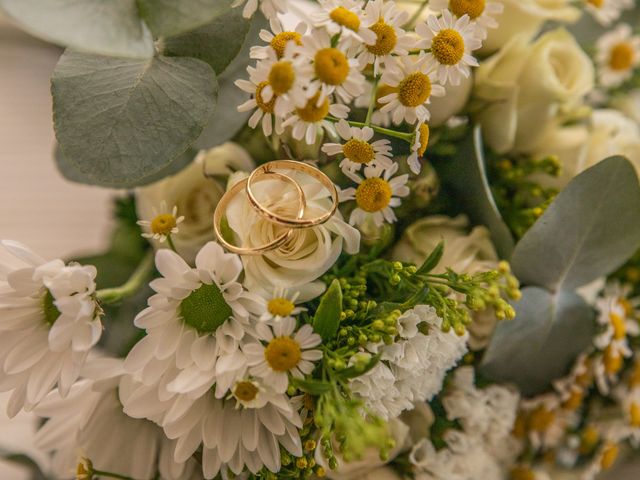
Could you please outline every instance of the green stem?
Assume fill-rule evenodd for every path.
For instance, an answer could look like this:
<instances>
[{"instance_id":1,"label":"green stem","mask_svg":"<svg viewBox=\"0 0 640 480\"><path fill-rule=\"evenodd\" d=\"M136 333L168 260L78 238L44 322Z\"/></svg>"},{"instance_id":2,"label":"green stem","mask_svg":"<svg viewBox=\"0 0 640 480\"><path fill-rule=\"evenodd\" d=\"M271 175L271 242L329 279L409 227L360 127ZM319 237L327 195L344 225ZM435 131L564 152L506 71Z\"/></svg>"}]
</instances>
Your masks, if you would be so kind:
<instances>
[{"instance_id":1,"label":"green stem","mask_svg":"<svg viewBox=\"0 0 640 480\"><path fill-rule=\"evenodd\" d=\"M128 280L122 285L118 287L102 289L96 292L96 296L99 301L104 304L111 304L116 303L136 293L152 272L154 264L154 256L153 251L149 251Z\"/></svg>"},{"instance_id":2,"label":"green stem","mask_svg":"<svg viewBox=\"0 0 640 480\"><path fill-rule=\"evenodd\" d=\"M413 137L413 133L398 132L394 130L388 129L374 125L367 125L366 123L347 120L347 123L352 126L361 127L368 127L372 128L375 132L392 137L404 140L411 144ZM337 123L340 119L331 116L327 116L326 119L332 122Z\"/></svg>"},{"instance_id":3,"label":"green stem","mask_svg":"<svg viewBox=\"0 0 640 480\"><path fill-rule=\"evenodd\" d=\"M376 105L377 97L377 92L379 80L378 75L374 79L372 88L371 97L366 117L365 124L369 126L371 123L371 118Z\"/></svg>"},{"instance_id":4,"label":"green stem","mask_svg":"<svg viewBox=\"0 0 640 480\"><path fill-rule=\"evenodd\" d=\"M167 237L167 241L170 248L176 253L178 253L174 243L172 239L171 234L168 234Z\"/></svg>"},{"instance_id":5,"label":"green stem","mask_svg":"<svg viewBox=\"0 0 640 480\"><path fill-rule=\"evenodd\" d=\"M124 480L134 480L133 478L126 476L110 472L102 471L94 469L93 471L94 475L99 476L117 479Z\"/></svg>"},{"instance_id":6,"label":"green stem","mask_svg":"<svg viewBox=\"0 0 640 480\"><path fill-rule=\"evenodd\" d=\"M427 6L429 2L429 0L423 0L422 4L411 17L406 24L408 28L412 28L416 25L415 24L420 17L420 16Z\"/></svg>"}]
</instances>

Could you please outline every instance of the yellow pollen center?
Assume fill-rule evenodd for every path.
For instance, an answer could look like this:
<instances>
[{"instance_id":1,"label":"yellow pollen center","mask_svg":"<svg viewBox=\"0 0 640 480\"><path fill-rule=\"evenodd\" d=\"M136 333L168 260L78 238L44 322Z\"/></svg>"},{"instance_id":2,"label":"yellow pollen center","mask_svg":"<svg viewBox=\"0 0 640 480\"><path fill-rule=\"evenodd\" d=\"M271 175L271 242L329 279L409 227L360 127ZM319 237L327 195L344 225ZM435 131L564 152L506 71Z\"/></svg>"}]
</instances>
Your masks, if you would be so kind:
<instances>
[{"instance_id":1,"label":"yellow pollen center","mask_svg":"<svg viewBox=\"0 0 640 480\"><path fill-rule=\"evenodd\" d=\"M339 50L335 48L325 48L320 50L316 53L314 61L315 71L317 76L323 83L331 85L342 85L348 77L350 68L346 56Z\"/></svg>"},{"instance_id":2,"label":"yellow pollen center","mask_svg":"<svg viewBox=\"0 0 640 480\"><path fill-rule=\"evenodd\" d=\"M339 6L330 12L329 16L334 22L351 30L357 32L360 27L360 20L357 14L353 12L342 6Z\"/></svg>"},{"instance_id":3,"label":"yellow pollen center","mask_svg":"<svg viewBox=\"0 0 640 480\"><path fill-rule=\"evenodd\" d=\"M532 431L542 432L546 432L555 420L555 413L551 410L544 407L538 407L532 414L530 419L529 426Z\"/></svg>"},{"instance_id":4,"label":"yellow pollen center","mask_svg":"<svg viewBox=\"0 0 640 480\"><path fill-rule=\"evenodd\" d=\"M440 64L447 65L455 65L461 61L464 55L465 49L465 45L464 40L460 33L453 29L443 29L432 39L431 52L435 58Z\"/></svg>"},{"instance_id":5,"label":"yellow pollen center","mask_svg":"<svg viewBox=\"0 0 640 480\"><path fill-rule=\"evenodd\" d=\"M151 223L151 230L154 234L167 235L171 233L172 229L176 227L176 218L171 214L160 214L153 219Z\"/></svg>"},{"instance_id":6,"label":"yellow pollen center","mask_svg":"<svg viewBox=\"0 0 640 480\"><path fill-rule=\"evenodd\" d=\"M394 87L384 84L380 84L377 89L376 94L376 105L379 110L386 104L380 103L380 99L393 93L397 93L398 89Z\"/></svg>"},{"instance_id":7,"label":"yellow pollen center","mask_svg":"<svg viewBox=\"0 0 640 480\"><path fill-rule=\"evenodd\" d=\"M621 369L623 365L623 359L621 354L615 349L610 345L604 350L603 361L606 373L612 375L618 373Z\"/></svg>"},{"instance_id":8,"label":"yellow pollen center","mask_svg":"<svg viewBox=\"0 0 640 480\"><path fill-rule=\"evenodd\" d=\"M276 95L281 95L287 93L291 88L295 80L295 71L290 61L281 61L276 63L272 66L269 74L268 81Z\"/></svg>"},{"instance_id":9,"label":"yellow pollen center","mask_svg":"<svg viewBox=\"0 0 640 480\"><path fill-rule=\"evenodd\" d=\"M430 130L428 125L423 123L419 127L419 138L420 146L417 152L420 157L424 156L428 145L430 134Z\"/></svg>"},{"instance_id":10,"label":"yellow pollen center","mask_svg":"<svg viewBox=\"0 0 640 480\"><path fill-rule=\"evenodd\" d=\"M596 8L601 8L604 4L605 0L587 0L587 4L588 3Z\"/></svg>"},{"instance_id":11,"label":"yellow pollen center","mask_svg":"<svg viewBox=\"0 0 640 480\"><path fill-rule=\"evenodd\" d=\"M511 480L535 480L535 474L528 468L523 466L519 466L511 469Z\"/></svg>"},{"instance_id":12,"label":"yellow pollen center","mask_svg":"<svg viewBox=\"0 0 640 480\"><path fill-rule=\"evenodd\" d=\"M632 67L634 60L634 50L632 44L624 42L626 43L621 43L614 46L611 51L609 61L609 66L614 70L627 70Z\"/></svg>"},{"instance_id":13,"label":"yellow pollen center","mask_svg":"<svg viewBox=\"0 0 640 480\"><path fill-rule=\"evenodd\" d=\"M397 34L392 26L383 21L385 20L381 19L370 27L370 28L377 36L375 45L366 45L369 52L377 56L385 56L390 54L395 48L397 44Z\"/></svg>"},{"instance_id":14,"label":"yellow pollen center","mask_svg":"<svg viewBox=\"0 0 640 480\"><path fill-rule=\"evenodd\" d=\"M633 427L640 427L640 404L636 403L637 402L632 402L630 406L629 411L630 422Z\"/></svg>"},{"instance_id":15,"label":"yellow pollen center","mask_svg":"<svg viewBox=\"0 0 640 480\"><path fill-rule=\"evenodd\" d=\"M634 308L632 304L628 299L624 298L620 298L618 299L618 303L624 310L625 314L628 318L632 316L634 312Z\"/></svg>"},{"instance_id":16,"label":"yellow pollen center","mask_svg":"<svg viewBox=\"0 0 640 480\"><path fill-rule=\"evenodd\" d=\"M301 351L300 346L293 338L286 336L274 338L267 346L264 354L267 362L274 371L281 372L285 372L297 366L301 358Z\"/></svg>"},{"instance_id":17,"label":"yellow pollen center","mask_svg":"<svg viewBox=\"0 0 640 480\"><path fill-rule=\"evenodd\" d=\"M598 443L600 436L598 430L592 426L586 427L581 436L581 442L579 450L581 454L585 455L591 452L595 447Z\"/></svg>"},{"instance_id":18,"label":"yellow pollen center","mask_svg":"<svg viewBox=\"0 0 640 480\"><path fill-rule=\"evenodd\" d=\"M578 389L572 391L567 399L563 403L563 408L570 411L575 411L581 406L584 399L585 394L582 389Z\"/></svg>"},{"instance_id":19,"label":"yellow pollen center","mask_svg":"<svg viewBox=\"0 0 640 480\"><path fill-rule=\"evenodd\" d=\"M289 299L279 297L280 298L274 298L269 301L267 307L269 312L273 315L284 317L289 316L296 306Z\"/></svg>"},{"instance_id":20,"label":"yellow pollen center","mask_svg":"<svg viewBox=\"0 0 640 480\"><path fill-rule=\"evenodd\" d=\"M305 122L312 123L320 122L322 120L329 114L329 101L326 97L323 102L322 101L318 107L319 92L315 96L308 100L306 105L304 107L296 109L299 118Z\"/></svg>"},{"instance_id":21,"label":"yellow pollen center","mask_svg":"<svg viewBox=\"0 0 640 480\"><path fill-rule=\"evenodd\" d=\"M615 462L617 458L619 453L619 448L617 444L609 443L604 449L600 460L600 464L603 470L606 470L611 468Z\"/></svg>"},{"instance_id":22,"label":"yellow pollen center","mask_svg":"<svg viewBox=\"0 0 640 480\"><path fill-rule=\"evenodd\" d=\"M270 43L270 44L274 51L276 52L277 58L281 58L284 56L286 47L288 42L291 41L295 42L298 45L302 45L301 35L294 31L287 31L276 34Z\"/></svg>"},{"instance_id":23,"label":"yellow pollen center","mask_svg":"<svg viewBox=\"0 0 640 480\"><path fill-rule=\"evenodd\" d=\"M269 102L265 102L262 96L262 93L265 87L270 84L266 80L257 85L255 97L256 102L258 107L265 113L270 114L274 112L274 108L276 99L275 93Z\"/></svg>"},{"instance_id":24,"label":"yellow pollen center","mask_svg":"<svg viewBox=\"0 0 640 480\"><path fill-rule=\"evenodd\" d=\"M454 15L458 17L461 17L466 14L473 20L482 15L485 9L486 4L486 0L449 0L449 8Z\"/></svg>"},{"instance_id":25,"label":"yellow pollen center","mask_svg":"<svg viewBox=\"0 0 640 480\"><path fill-rule=\"evenodd\" d=\"M631 388L640 386L640 361L636 361L628 381L629 385Z\"/></svg>"},{"instance_id":26,"label":"yellow pollen center","mask_svg":"<svg viewBox=\"0 0 640 480\"><path fill-rule=\"evenodd\" d=\"M358 207L367 212L372 213L380 211L389 205L392 195L392 190L390 184L385 180L381 178L368 178L363 180L356 190L355 197Z\"/></svg>"},{"instance_id":27,"label":"yellow pollen center","mask_svg":"<svg viewBox=\"0 0 640 480\"><path fill-rule=\"evenodd\" d=\"M426 74L419 72L415 72L402 80L398 87L398 100L404 105L408 107L417 107L425 103L429 98L431 94L432 86L430 78Z\"/></svg>"},{"instance_id":28,"label":"yellow pollen center","mask_svg":"<svg viewBox=\"0 0 640 480\"><path fill-rule=\"evenodd\" d=\"M621 316L613 312L611 312L609 316L610 318L610 322L613 328L614 333L614 337L617 341L623 339L626 335L626 330L625 319Z\"/></svg>"},{"instance_id":29,"label":"yellow pollen center","mask_svg":"<svg viewBox=\"0 0 640 480\"><path fill-rule=\"evenodd\" d=\"M236 383L233 393L236 398L241 401L248 402L252 401L258 396L259 390L253 382L249 381L241 381Z\"/></svg>"},{"instance_id":30,"label":"yellow pollen center","mask_svg":"<svg viewBox=\"0 0 640 480\"><path fill-rule=\"evenodd\" d=\"M353 162L361 164L366 164L372 161L375 157L375 152L373 147L367 142L358 139L352 138L343 145L343 155Z\"/></svg>"}]
</instances>

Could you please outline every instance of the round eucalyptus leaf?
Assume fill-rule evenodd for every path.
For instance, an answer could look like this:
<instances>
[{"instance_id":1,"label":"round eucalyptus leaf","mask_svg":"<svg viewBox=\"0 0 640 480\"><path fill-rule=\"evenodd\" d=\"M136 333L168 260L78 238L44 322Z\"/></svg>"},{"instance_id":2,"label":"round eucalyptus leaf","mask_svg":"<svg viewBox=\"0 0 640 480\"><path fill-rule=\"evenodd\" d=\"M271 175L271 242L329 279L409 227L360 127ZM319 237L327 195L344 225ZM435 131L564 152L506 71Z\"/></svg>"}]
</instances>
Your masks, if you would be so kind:
<instances>
[{"instance_id":1,"label":"round eucalyptus leaf","mask_svg":"<svg viewBox=\"0 0 640 480\"><path fill-rule=\"evenodd\" d=\"M232 0L138 0L140 14L156 37L169 37L181 34L196 29L210 22L218 16L228 12L231 8Z\"/></svg>"}]
</instances>

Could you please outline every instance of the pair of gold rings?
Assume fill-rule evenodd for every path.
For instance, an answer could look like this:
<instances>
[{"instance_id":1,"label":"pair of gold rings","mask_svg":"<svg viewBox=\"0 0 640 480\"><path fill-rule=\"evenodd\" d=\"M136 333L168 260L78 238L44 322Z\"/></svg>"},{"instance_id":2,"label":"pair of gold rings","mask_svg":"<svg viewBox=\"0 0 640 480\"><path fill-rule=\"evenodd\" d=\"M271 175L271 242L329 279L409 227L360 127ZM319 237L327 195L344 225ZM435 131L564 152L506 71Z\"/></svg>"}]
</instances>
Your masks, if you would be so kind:
<instances>
[{"instance_id":1,"label":"pair of gold rings","mask_svg":"<svg viewBox=\"0 0 640 480\"><path fill-rule=\"evenodd\" d=\"M336 212L338 205L338 192L333 182L322 172L312 165L292 160L275 160L262 165L257 168L246 178L233 185L221 198L214 213L213 221L215 234L219 242L229 251L242 255L259 255L278 248L285 244L290 238L294 230L315 227L328 221ZM233 198L244 190L250 204L259 215L274 224L288 227L271 242L257 247L248 247L232 245L222 234L222 220L229 204ZM257 182L275 178L293 186L297 194L297 211L295 217L289 217L276 213L262 204L255 195L253 187ZM328 190L332 200L332 207L316 218L306 218L307 201L303 190L299 183L289 176L275 170L294 171L302 172L316 180Z\"/></svg>"}]
</instances>

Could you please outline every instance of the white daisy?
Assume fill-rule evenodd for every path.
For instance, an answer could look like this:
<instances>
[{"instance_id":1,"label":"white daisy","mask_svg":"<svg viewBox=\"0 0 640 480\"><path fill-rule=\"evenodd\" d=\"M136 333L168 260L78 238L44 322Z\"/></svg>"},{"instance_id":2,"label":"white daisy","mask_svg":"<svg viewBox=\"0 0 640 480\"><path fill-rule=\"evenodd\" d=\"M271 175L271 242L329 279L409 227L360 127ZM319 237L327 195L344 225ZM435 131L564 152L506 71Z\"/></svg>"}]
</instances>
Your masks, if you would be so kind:
<instances>
[{"instance_id":1,"label":"white daisy","mask_svg":"<svg viewBox=\"0 0 640 480\"><path fill-rule=\"evenodd\" d=\"M631 302L625 298L629 292L617 283L612 283L606 286L603 297L599 298L596 302L596 307L599 313L597 320L603 330L594 339L594 344L598 349L603 350L613 341L626 342L628 336L638 336L640 333L640 326L637 321L633 318L633 307Z\"/></svg>"},{"instance_id":2,"label":"white daisy","mask_svg":"<svg viewBox=\"0 0 640 480\"><path fill-rule=\"evenodd\" d=\"M321 351L313 348L321 344L321 337L315 333L310 325L305 324L296 331L296 319L288 317L270 326L265 323L257 324L256 329L260 342L251 342L243 345L243 351L247 357L251 374L261 378L277 392L285 392L289 384L289 374L296 378L303 378L314 370L314 362L320 360L323 355Z\"/></svg>"},{"instance_id":3,"label":"white daisy","mask_svg":"<svg viewBox=\"0 0 640 480\"><path fill-rule=\"evenodd\" d=\"M434 11L442 11L447 9L458 18L467 15L476 26L476 33L478 38L482 39L486 38L488 29L493 29L498 28L499 22L495 19L504 11L504 6L501 2L481 0L431 0L429 3L429 8Z\"/></svg>"},{"instance_id":4,"label":"white daisy","mask_svg":"<svg viewBox=\"0 0 640 480\"><path fill-rule=\"evenodd\" d=\"M427 148L430 136L430 131L429 126L425 123L419 123L415 131L411 147L411 153L407 159L407 162L412 172L417 175L421 170L421 165L419 159L423 157Z\"/></svg>"},{"instance_id":5,"label":"white daisy","mask_svg":"<svg viewBox=\"0 0 640 480\"><path fill-rule=\"evenodd\" d=\"M391 115L389 112L382 112L381 108L385 105L380 102L380 98L387 96L398 89L395 88L379 82L376 89L376 102L371 119L371 123L382 127L388 127L392 124ZM364 93L354 100L354 106L357 108L367 109L370 105L373 86L372 82L366 82L365 85Z\"/></svg>"},{"instance_id":6,"label":"white daisy","mask_svg":"<svg viewBox=\"0 0 640 480\"><path fill-rule=\"evenodd\" d=\"M42 400L56 385L63 396L67 395L72 384L77 378L90 350L98 341L102 332L100 317L102 312L94 297L96 271L95 267L76 264L65 265L62 260L45 261L20 243L6 240L0 242L0 391L13 391L6 410L12 418L22 409L30 410Z\"/></svg>"},{"instance_id":7,"label":"white daisy","mask_svg":"<svg viewBox=\"0 0 640 480\"><path fill-rule=\"evenodd\" d=\"M266 308L264 312L260 317L260 320L265 322L270 321L279 321L287 317L295 316L308 309L297 305L317 296L315 291L311 292L311 296L303 294L303 298L301 298L301 289L290 290L280 286L276 286L269 295L266 296Z\"/></svg>"},{"instance_id":8,"label":"white daisy","mask_svg":"<svg viewBox=\"0 0 640 480\"><path fill-rule=\"evenodd\" d=\"M408 57L400 57L396 58L392 67L386 69L382 76L382 82L388 85L394 89L387 95L379 99L380 103L384 105L380 111L391 114L393 122L397 125L405 121L414 125L417 121L424 122L429 120L430 114L427 107L432 96L444 96L446 89L432 80L435 72L428 64L428 58L424 54L416 58Z\"/></svg>"},{"instance_id":9,"label":"white daisy","mask_svg":"<svg viewBox=\"0 0 640 480\"><path fill-rule=\"evenodd\" d=\"M600 84L605 87L617 87L632 77L634 70L640 66L640 35L634 35L631 27L626 24L620 24L613 30L600 37L596 44L596 58L598 66L598 72Z\"/></svg>"},{"instance_id":10,"label":"white daisy","mask_svg":"<svg viewBox=\"0 0 640 480\"><path fill-rule=\"evenodd\" d=\"M368 219L372 219L376 226L380 226L385 222L394 223L397 219L392 209L401 205L400 197L407 197L411 191L407 185L408 174L392 177L398 171L398 164L394 163L389 169L369 168L364 170L364 178L354 172L344 171L346 175L358 184L357 188L348 188L340 191L340 202L355 200L357 206L351 213L349 221L350 225L361 225Z\"/></svg>"},{"instance_id":11,"label":"white daisy","mask_svg":"<svg viewBox=\"0 0 640 480\"><path fill-rule=\"evenodd\" d=\"M275 18L278 13L285 13L287 10L286 0L235 0L231 5L232 9L238 7L244 4L243 11L243 16L246 18L251 18L255 13L259 6L261 11L267 19Z\"/></svg>"},{"instance_id":12,"label":"white daisy","mask_svg":"<svg viewBox=\"0 0 640 480\"><path fill-rule=\"evenodd\" d=\"M623 10L633 8L634 4L634 0L586 0L586 9L601 25L608 26L610 25L619 18Z\"/></svg>"},{"instance_id":13,"label":"white daisy","mask_svg":"<svg viewBox=\"0 0 640 480\"><path fill-rule=\"evenodd\" d=\"M360 71L360 66L356 59L349 56L347 45L344 41L334 45L331 37L326 30L316 29L309 35L304 36L302 40L302 46L296 48L298 56L309 61L300 65L300 75L310 80L306 86L308 98L313 98L319 93L317 104L333 93L337 98L347 104L355 97L361 94L364 88L365 78Z\"/></svg>"},{"instance_id":14,"label":"white daisy","mask_svg":"<svg viewBox=\"0 0 640 480\"><path fill-rule=\"evenodd\" d=\"M394 2L386 2L382 0L373 0L368 2L365 8L365 20L363 26L373 31L376 35L375 43L366 46L358 56L358 60L363 67L370 64L374 64L374 73L377 75L383 65L391 59L393 55L407 55L413 43L411 37L401 28L409 19L409 13L405 10L399 9Z\"/></svg>"},{"instance_id":15,"label":"white daisy","mask_svg":"<svg viewBox=\"0 0 640 480\"><path fill-rule=\"evenodd\" d=\"M459 85L462 77L470 77L470 67L476 67L480 64L470 53L481 47L482 42L477 36L476 27L470 20L468 14L456 19L449 10L444 10L441 17L429 16L426 22L419 23L416 27L416 33L421 37L415 46L426 50L427 68L435 71L435 76L441 84L450 83L454 85Z\"/></svg>"},{"instance_id":16,"label":"white daisy","mask_svg":"<svg viewBox=\"0 0 640 480\"><path fill-rule=\"evenodd\" d=\"M270 26L270 30L262 29L259 34L260 39L269 44L265 46L252 46L250 50L250 57L254 59L266 59L275 54L278 59L282 58L290 45L302 45L302 36L307 32L307 26L304 22L300 22L293 31L284 30L281 22L276 18L271 18L269 22Z\"/></svg>"},{"instance_id":17,"label":"white daisy","mask_svg":"<svg viewBox=\"0 0 640 480\"><path fill-rule=\"evenodd\" d=\"M150 230L141 234L143 237L156 240L162 243L167 240L169 236L177 234L179 231L178 225L184 221L185 216L178 216L178 210L176 205L169 213L166 202L162 201L159 212L153 206L153 216L152 220L139 220L137 224Z\"/></svg>"},{"instance_id":18,"label":"white daisy","mask_svg":"<svg viewBox=\"0 0 640 480\"><path fill-rule=\"evenodd\" d=\"M354 172L359 171L362 166L374 167L386 169L391 167L392 164L390 140L383 139L371 142L374 135L373 129L369 127L351 127L346 120L342 119L336 125L336 130L342 139L346 141L344 144L332 143L327 143L322 146L322 151L331 156L341 154L345 157L340 164L340 168Z\"/></svg>"},{"instance_id":19,"label":"white daisy","mask_svg":"<svg viewBox=\"0 0 640 480\"><path fill-rule=\"evenodd\" d=\"M307 144L311 145L315 144L319 130L333 128L332 122L326 120L326 116L331 115L337 118L346 118L349 111L349 107L336 103L332 103L328 97L321 99L320 92L317 92L314 97L308 99L306 105L301 108L296 108L293 114L283 122L282 127L291 127L292 135L295 140L304 140Z\"/></svg>"},{"instance_id":20,"label":"white daisy","mask_svg":"<svg viewBox=\"0 0 640 480\"><path fill-rule=\"evenodd\" d=\"M235 85L242 90L252 95L250 99L237 107L238 112L243 112L254 111L249 119L248 124L251 128L256 128L259 123L261 123L263 134L268 137L274 132L280 135L283 131L282 117L275 115L275 108L277 98L267 79L262 80L258 80L258 71L253 67L249 66L247 69L251 80L237 79Z\"/></svg>"},{"instance_id":21,"label":"white daisy","mask_svg":"<svg viewBox=\"0 0 640 480\"><path fill-rule=\"evenodd\" d=\"M372 30L363 26L363 15L364 13L362 0L320 0L320 5L321 9L313 14L313 20L315 25L325 27L332 36L338 34L344 35L347 39L351 39L368 44L375 44L377 36ZM357 42L350 42L351 45Z\"/></svg>"}]
</instances>

